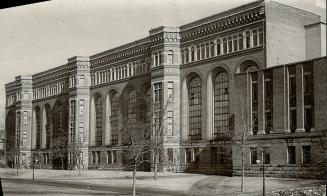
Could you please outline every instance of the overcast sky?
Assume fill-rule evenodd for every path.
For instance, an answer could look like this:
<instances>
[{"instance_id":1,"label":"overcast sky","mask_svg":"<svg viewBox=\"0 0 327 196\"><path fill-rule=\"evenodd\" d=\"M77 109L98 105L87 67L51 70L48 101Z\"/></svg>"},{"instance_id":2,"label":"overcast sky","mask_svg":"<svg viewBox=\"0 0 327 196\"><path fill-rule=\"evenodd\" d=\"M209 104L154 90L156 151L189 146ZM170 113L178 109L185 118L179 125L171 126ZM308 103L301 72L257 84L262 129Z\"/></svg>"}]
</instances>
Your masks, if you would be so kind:
<instances>
[{"instance_id":1,"label":"overcast sky","mask_svg":"<svg viewBox=\"0 0 327 196\"><path fill-rule=\"evenodd\" d=\"M80 55L88 56L147 36L150 29L163 25L181 25L252 1L249 0L135 0L54 0L50 1L0 10L0 124L4 122L5 93L4 88L4 84L14 80L14 77L18 75L37 73L59 65L65 64L70 57ZM275 0L281 3L296 7L320 14L325 18L326 0Z\"/></svg>"}]
</instances>

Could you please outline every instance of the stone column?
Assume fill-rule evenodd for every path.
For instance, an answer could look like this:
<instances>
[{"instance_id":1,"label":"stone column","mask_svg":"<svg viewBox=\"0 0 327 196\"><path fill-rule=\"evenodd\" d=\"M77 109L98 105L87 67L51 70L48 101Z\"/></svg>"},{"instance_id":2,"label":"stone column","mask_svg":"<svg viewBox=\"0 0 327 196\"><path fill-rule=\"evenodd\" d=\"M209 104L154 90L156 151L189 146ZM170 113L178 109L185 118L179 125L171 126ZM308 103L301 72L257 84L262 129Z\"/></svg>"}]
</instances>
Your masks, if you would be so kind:
<instances>
[{"instance_id":1,"label":"stone column","mask_svg":"<svg viewBox=\"0 0 327 196\"><path fill-rule=\"evenodd\" d=\"M42 112L42 120L41 127L42 125L41 132L41 147L42 149L46 147L46 126L47 122L46 115L45 107L43 107Z\"/></svg>"},{"instance_id":2,"label":"stone column","mask_svg":"<svg viewBox=\"0 0 327 196\"><path fill-rule=\"evenodd\" d=\"M182 86L182 115L181 113L182 119L182 129L181 134L183 142L188 140L189 128L189 124L188 106L189 108L188 97L187 84L186 79L185 79Z\"/></svg>"},{"instance_id":3,"label":"stone column","mask_svg":"<svg viewBox=\"0 0 327 196\"><path fill-rule=\"evenodd\" d=\"M107 94L105 102L105 113L104 118L105 122L105 126L104 133L105 131L104 138L104 144L106 145L110 145L111 137L111 126L110 119L111 113L110 96L111 95Z\"/></svg>"},{"instance_id":4,"label":"stone column","mask_svg":"<svg viewBox=\"0 0 327 196\"><path fill-rule=\"evenodd\" d=\"M207 139L209 140L213 139L214 125L214 96L213 89L212 78L212 74L209 74L207 81Z\"/></svg>"},{"instance_id":5,"label":"stone column","mask_svg":"<svg viewBox=\"0 0 327 196\"><path fill-rule=\"evenodd\" d=\"M96 145L95 144L95 134L96 124L95 119L96 121L95 112L95 108L94 95L91 100L90 107L90 129L89 131L90 135L89 139L91 147L92 146Z\"/></svg>"},{"instance_id":6,"label":"stone column","mask_svg":"<svg viewBox=\"0 0 327 196\"><path fill-rule=\"evenodd\" d=\"M34 149L36 148L36 133L37 127L36 114L35 109L33 109L32 120L32 132L31 136L33 137L31 137L32 143L31 141L32 149Z\"/></svg>"}]
</instances>

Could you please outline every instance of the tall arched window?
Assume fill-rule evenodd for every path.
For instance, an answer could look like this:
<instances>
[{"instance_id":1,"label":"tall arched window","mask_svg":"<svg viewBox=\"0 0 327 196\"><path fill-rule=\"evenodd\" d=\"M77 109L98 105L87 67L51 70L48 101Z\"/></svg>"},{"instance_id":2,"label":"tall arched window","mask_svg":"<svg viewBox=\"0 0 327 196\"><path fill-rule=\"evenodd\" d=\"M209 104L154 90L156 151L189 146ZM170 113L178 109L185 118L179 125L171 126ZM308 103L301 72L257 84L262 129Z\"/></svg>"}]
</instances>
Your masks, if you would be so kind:
<instances>
[{"instance_id":1,"label":"tall arched window","mask_svg":"<svg viewBox=\"0 0 327 196\"><path fill-rule=\"evenodd\" d=\"M217 74L214 80L214 135L216 135L220 133L227 133L229 130L229 81L228 74L224 71L222 71Z\"/></svg>"},{"instance_id":2,"label":"tall arched window","mask_svg":"<svg viewBox=\"0 0 327 196\"><path fill-rule=\"evenodd\" d=\"M196 140L201 139L201 108L202 104L201 95L201 81L199 77L195 77L190 80L189 85L189 136L191 140Z\"/></svg>"},{"instance_id":3,"label":"tall arched window","mask_svg":"<svg viewBox=\"0 0 327 196\"><path fill-rule=\"evenodd\" d=\"M111 115L110 119L111 123L111 144L118 144L118 130L119 116L120 108L119 101L119 97L117 93L116 93L112 96L111 101Z\"/></svg>"},{"instance_id":4,"label":"tall arched window","mask_svg":"<svg viewBox=\"0 0 327 196\"><path fill-rule=\"evenodd\" d=\"M95 106L96 112L96 124L95 141L95 145L97 146L101 146L102 144L102 128L103 110L103 100L101 96L99 96L96 100Z\"/></svg>"},{"instance_id":5,"label":"tall arched window","mask_svg":"<svg viewBox=\"0 0 327 196\"><path fill-rule=\"evenodd\" d=\"M128 95L128 114L127 118L128 122L128 128L131 129L135 129L136 127L136 103L137 105L136 96L136 92L135 90L131 90Z\"/></svg>"}]
</instances>

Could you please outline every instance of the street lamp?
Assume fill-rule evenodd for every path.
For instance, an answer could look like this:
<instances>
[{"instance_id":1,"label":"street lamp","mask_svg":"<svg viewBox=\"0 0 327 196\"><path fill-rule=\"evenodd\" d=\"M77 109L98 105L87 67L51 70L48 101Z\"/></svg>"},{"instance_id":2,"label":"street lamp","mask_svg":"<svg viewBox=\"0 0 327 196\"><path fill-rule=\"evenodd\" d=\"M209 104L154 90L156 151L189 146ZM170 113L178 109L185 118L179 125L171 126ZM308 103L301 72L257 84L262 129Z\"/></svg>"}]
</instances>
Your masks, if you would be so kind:
<instances>
[{"instance_id":1,"label":"street lamp","mask_svg":"<svg viewBox=\"0 0 327 196\"><path fill-rule=\"evenodd\" d=\"M265 175L264 160L264 153L265 152L261 151L261 161L260 160L256 160L256 163L259 164L260 164L260 162L262 163L261 167L262 165L262 169L263 183L263 196L265 196Z\"/></svg>"}]
</instances>

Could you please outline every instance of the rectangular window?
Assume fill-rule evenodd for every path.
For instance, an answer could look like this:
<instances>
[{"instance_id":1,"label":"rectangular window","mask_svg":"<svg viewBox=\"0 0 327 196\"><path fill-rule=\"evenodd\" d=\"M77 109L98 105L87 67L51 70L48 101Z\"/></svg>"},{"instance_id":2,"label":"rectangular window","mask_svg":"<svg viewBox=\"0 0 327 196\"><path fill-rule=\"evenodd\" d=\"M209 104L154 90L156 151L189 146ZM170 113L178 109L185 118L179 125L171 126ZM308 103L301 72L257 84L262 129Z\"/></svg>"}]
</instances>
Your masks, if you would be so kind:
<instances>
[{"instance_id":1,"label":"rectangular window","mask_svg":"<svg viewBox=\"0 0 327 196\"><path fill-rule=\"evenodd\" d=\"M302 163L305 164L310 164L311 162L311 147L309 146L302 146L302 151L303 155L302 159L303 157Z\"/></svg>"},{"instance_id":2,"label":"rectangular window","mask_svg":"<svg viewBox=\"0 0 327 196\"><path fill-rule=\"evenodd\" d=\"M200 149L198 148L194 148L194 161L195 163L199 163L200 159Z\"/></svg>"},{"instance_id":3,"label":"rectangular window","mask_svg":"<svg viewBox=\"0 0 327 196\"><path fill-rule=\"evenodd\" d=\"M192 153L191 148L186 148L185 151L185 162L187 163L191 163L192 161Z\"/></svg>"},{"instance_id":4,"label":"rectangular window","mask_svg":"<svg viewBox=\"0 0 327 196\"><path fill-rule=\"evenodd\" d=\"M211 159L211 163L213 164L217 164L218 162L217 157L218 159L217 154L217 147L211 147L211 157L210 155Z\"/></svg>"},{"instance_id":5,"label":"rectangular window","mask_svg":"<svg viewBox=\"0 0 327 196\"><path fill-rule=\"evenodd\" d=\"M185 62L185 54L184 50L181 50L181 63L184 64Z\"/></svg>"},{"instance_id":6,"label":"rectangular window","mask_svg":"<svg viewBox=\"0 0 327 196\"><path fill-rule=\"evenodd\" d=\"M214 57L214 56L215 48L214 50L215 43L214 42L210 42L210 57Z\"/></svg>"},{"instance_id":7,"label":"rectangular window","mask_svg":"<svg viewBox=\"0 0 327 196\"><path fill-rule=\"evenodd\" d=\"M203 43L201 46L201 59L205 59L205 46Z\"/></svg>"},{"instance_id":8,"label":"rectangular window","mask_svg":"<svg viewBox=\"0 0 327 196\"><path fill-rule=\"evenodd\" d=\"M189 51L186 47L185 52L185 63L189 63Z\"/></svg>"},{"instance_id":9,"label":"rectangular window","mask_svg":"<svg viewBox=\"0 0 327 196\"><path fill-rule=\"evenodd\" d=\"M288 146L288 164L296 164L296 155L295 146Z\"/></svg>"},{"instance_id":10,"label":"rectangular window","mask_svg":"<svg viewBox=\"0 0 327 196\"><path fill-rule=\"evenodd\" d=\"M173 148L168 148L167 151L168 160L170 163L174 163L174 157Z\"/></svg>"},{"instance_id":11,"label":"rectangular window","mask_svg":"<svg viewBox=\"0 0 327 196\"><path fill-rule=\"evenodd\" d=\"M196 60L200 60L201 53L201 49L200 45L198 45L196 46L197 50L196 48L197 52L196 55Z\"/></svg>"},{"instance_id":12,"label":"rectangular window","mask_svg":"<svg viewBox=\"0 0 327 196\"><path fill-rule=\"evenodd\" d=\"M304 118L304 123L305 121L304 127L306 132L309 132L314 126L314 114L313 110L314 106L314 93L313 78L312 63L305 63L303 66L303 71L304 91L304 106L305 108L304 113L305 111Z\"/></svg>"},{"instance_id":13,"label":"rectangular window","mask_svg":"<svg viewBox=\"0 0 327 196\"><path fill-rule=\"evenodd\" d=\"M250 157L251 161L250 159L251 164L258 164L256 163L257 157L257 148L253 147L251 147L250 150Z\"/></svg>"},{"instance_id":14,"label":"rectangular window","mask_svg":"<svg viewBox=\"0 0 327 196\"><path fill-rule=\"evenodd\" d=\"M117 163L117 151L112 151L112 163L115 164Z\"/></svg>"},{"instance_id":15,"label":"rectangular window","mask_svg":"<svg viewBox=\"0 0 327 196\"><path fill-rule=\"evenodd\" d=\"M264 39L263 30L261 27L259 30L259 45L263 45Z\"/></svg>"},{"instance_id":16,"label":"rectangular window","mask_svg":"<svg viewBox=\"0 0 327 196\"><path fill-rule=\"evenodd\" d=\"M270 164L270 148L268 147L264 147L263 150L263 154L264 158L263 156L264 160L264 164Z\"/></svg>"},{"instance_id":17,"label":"rectangular window","mask_svg":"<svg viewBox=\"0 0 327 196\"><path fill-rule=\"evenodd\" d=\"M218 163L220 164L224 164L225 162L225 151L224 147L218 147Z\"/></svg>"},{"instance_id":18,"label":"rectangular window","mask_svg":"<svg viewBox=\"0 0 327 196\"><path fill-rule=\"evenodd\" d=\"M101 159L100 155L100 151L97 151L96 153L97 161L98 165L99 164Z\"/></svg>"},{"instance_id":19,"label":"rectangular window","mask_svg":"<svg viewBox=\"0 0 327 196\"><path fill-rule=\"evenodd\" d=\"M304 106L306 107L304 113L305 111L305 116L304 114L305 120L304 118L305 122L304 127L305 127L305 131L308 132L310 131L313 126L313 115L314 117L312 110L312 109L309 105L308 107Z\"/></svg>"},{"instance_id":20,"label":"rectangular window","mask_svg":"<svg viewBox=\"0 0 327 196\"><path fill-rule=\"evenodd\" d=\"M205 54L206 52L205 57L205 58L209 58L209 43L205 43Z\"/></svg>"},{"instance_id":21,"label":"rectangular window","mask_svg":"<svg viewBox=\"0 0 327 196\"><path fill-rule=\"evenodd\" d=\"M291 111L290 109L290 130L293 134L296 130L297 126L297 116L296 109L292 109Z\"/></svg>"},{"instance_id":22,"label":"rectangular window","mask_svg":"<svg viewBox=\"0 0 327 196\"><path fill-rule=\"evenodd\" d=\"M224 38L223 41L223 54L227 54L227 38Z\"/></svg>"},{"instance_id":23,"label":"rectangular window","mask_svg":"<svg viewBox=\"0 0 327 196\"><path fill-rule=\"evenodd\" d=\"M258 37L257 30L253 30L253 45L254 47L258 45Z\"/></svg>"},{"instance_id":24,"label":"rectangular window","mask_svg":"<svg viewBox=\"0 0 327 196\"><path fill-rule=\"evenodd\" d=\"M191 49L191 62L194 62L195 60L195 49L193 46Z\"/></svg>"},{"instance_id":25,"label":"rectangular window","mask_svg":"<svg viewBox=\"0 0 327 196\"><path fill-rule=\"evenodd\" d=\"M251 46L250 33L251 32L246 32L246 40L245 38L246 44L246 48L250 48Z\"/></svg>"},{"instance_id":26,"label":"rectangular window","mask_svg":"<svg viewBox=\"0 0 327 196\"><path fill-rule=\"evenodd\" d=\"M79 102L79 114L82 115L84 114L84 101L85 103L84 99L80 99Z\"/></svg>"},{"instance_id":27,"label":"rectangular window","mask_svg":"<svg viewBox=\"0 0 327 196\"><path fill-rule=\"evenodd\" d=\"M243 50L243 34L239 34L239 39L238 37L239 41L238 40L239 47L238 48L239 50Z\"/></svg>"},{"instance_id":28,"label":"rectangular window","mask_svg":"<svg viewBox=\"0 0 327 196\"><path fill-rule=\"evenodd\" d=\"M221 42L219 39L217 42L217 54L218 56L221 55Z\"/></svg>"},{"instance_id":29,"label":"rectangular window","mask_svg":"<svg viewBox=\"0 0 327 196\"><path fill-rule=\"evenodd\" d=\"M173 97L174 83L172 82L168 82L167 85L168 89L166 90L168 90L167 95L168 93L168 101L173 101Z\"/></svg>"},{"instance_id":30,"label":"rectangular window","mask_svg":"<svg viewBox=\"0 0 327 196\"><path fill-rule=\"evenodd\" d=\"M232 41L232 37L228 37L228 51L230 54L233 50L232 46L233 48L232 44L233 45Z\"/></svg>"},{"instance_id":31,"label":"rectangular window","mask_svg":"<svg viewBox=\"0 0 327 196\"><path fill-rule=\"evenodd\" d=\"M97 161L96 156L96 152L94 151L92 151L92 163L95 164L96 164L96 159Z\"/></svg>"},{"instance_id":32,"label":"rectangular window","mask_svg":"<svg viewBox=\"0 0 327 196\"><path fill-rule=\"evenodd\" d=\"M107 151L107 164L112 164L112 151Z\"/></svg>"},{"instance_id":33,"label":"rectangular window","mask_svg":"<svg viewBox=\"0 0 327 196\"><path fill-rule=\"evenodd\" d=\"M76 102L75 100L71 100L70 103L70 140L71 142L75 142L75 120L76 106Z\"/></svg>"},{"instance_id":34,"label":"rectangular window","mask_svg":"<svg viewBox=\"0 0 327 196\"><path fill-rule=\"evenodd\" d=\"M238 42L237 36L234 36L233 39L233 51L235 51L233 52L238 51L238 45L237 40Z\"/></svg>"}]
</instances>

